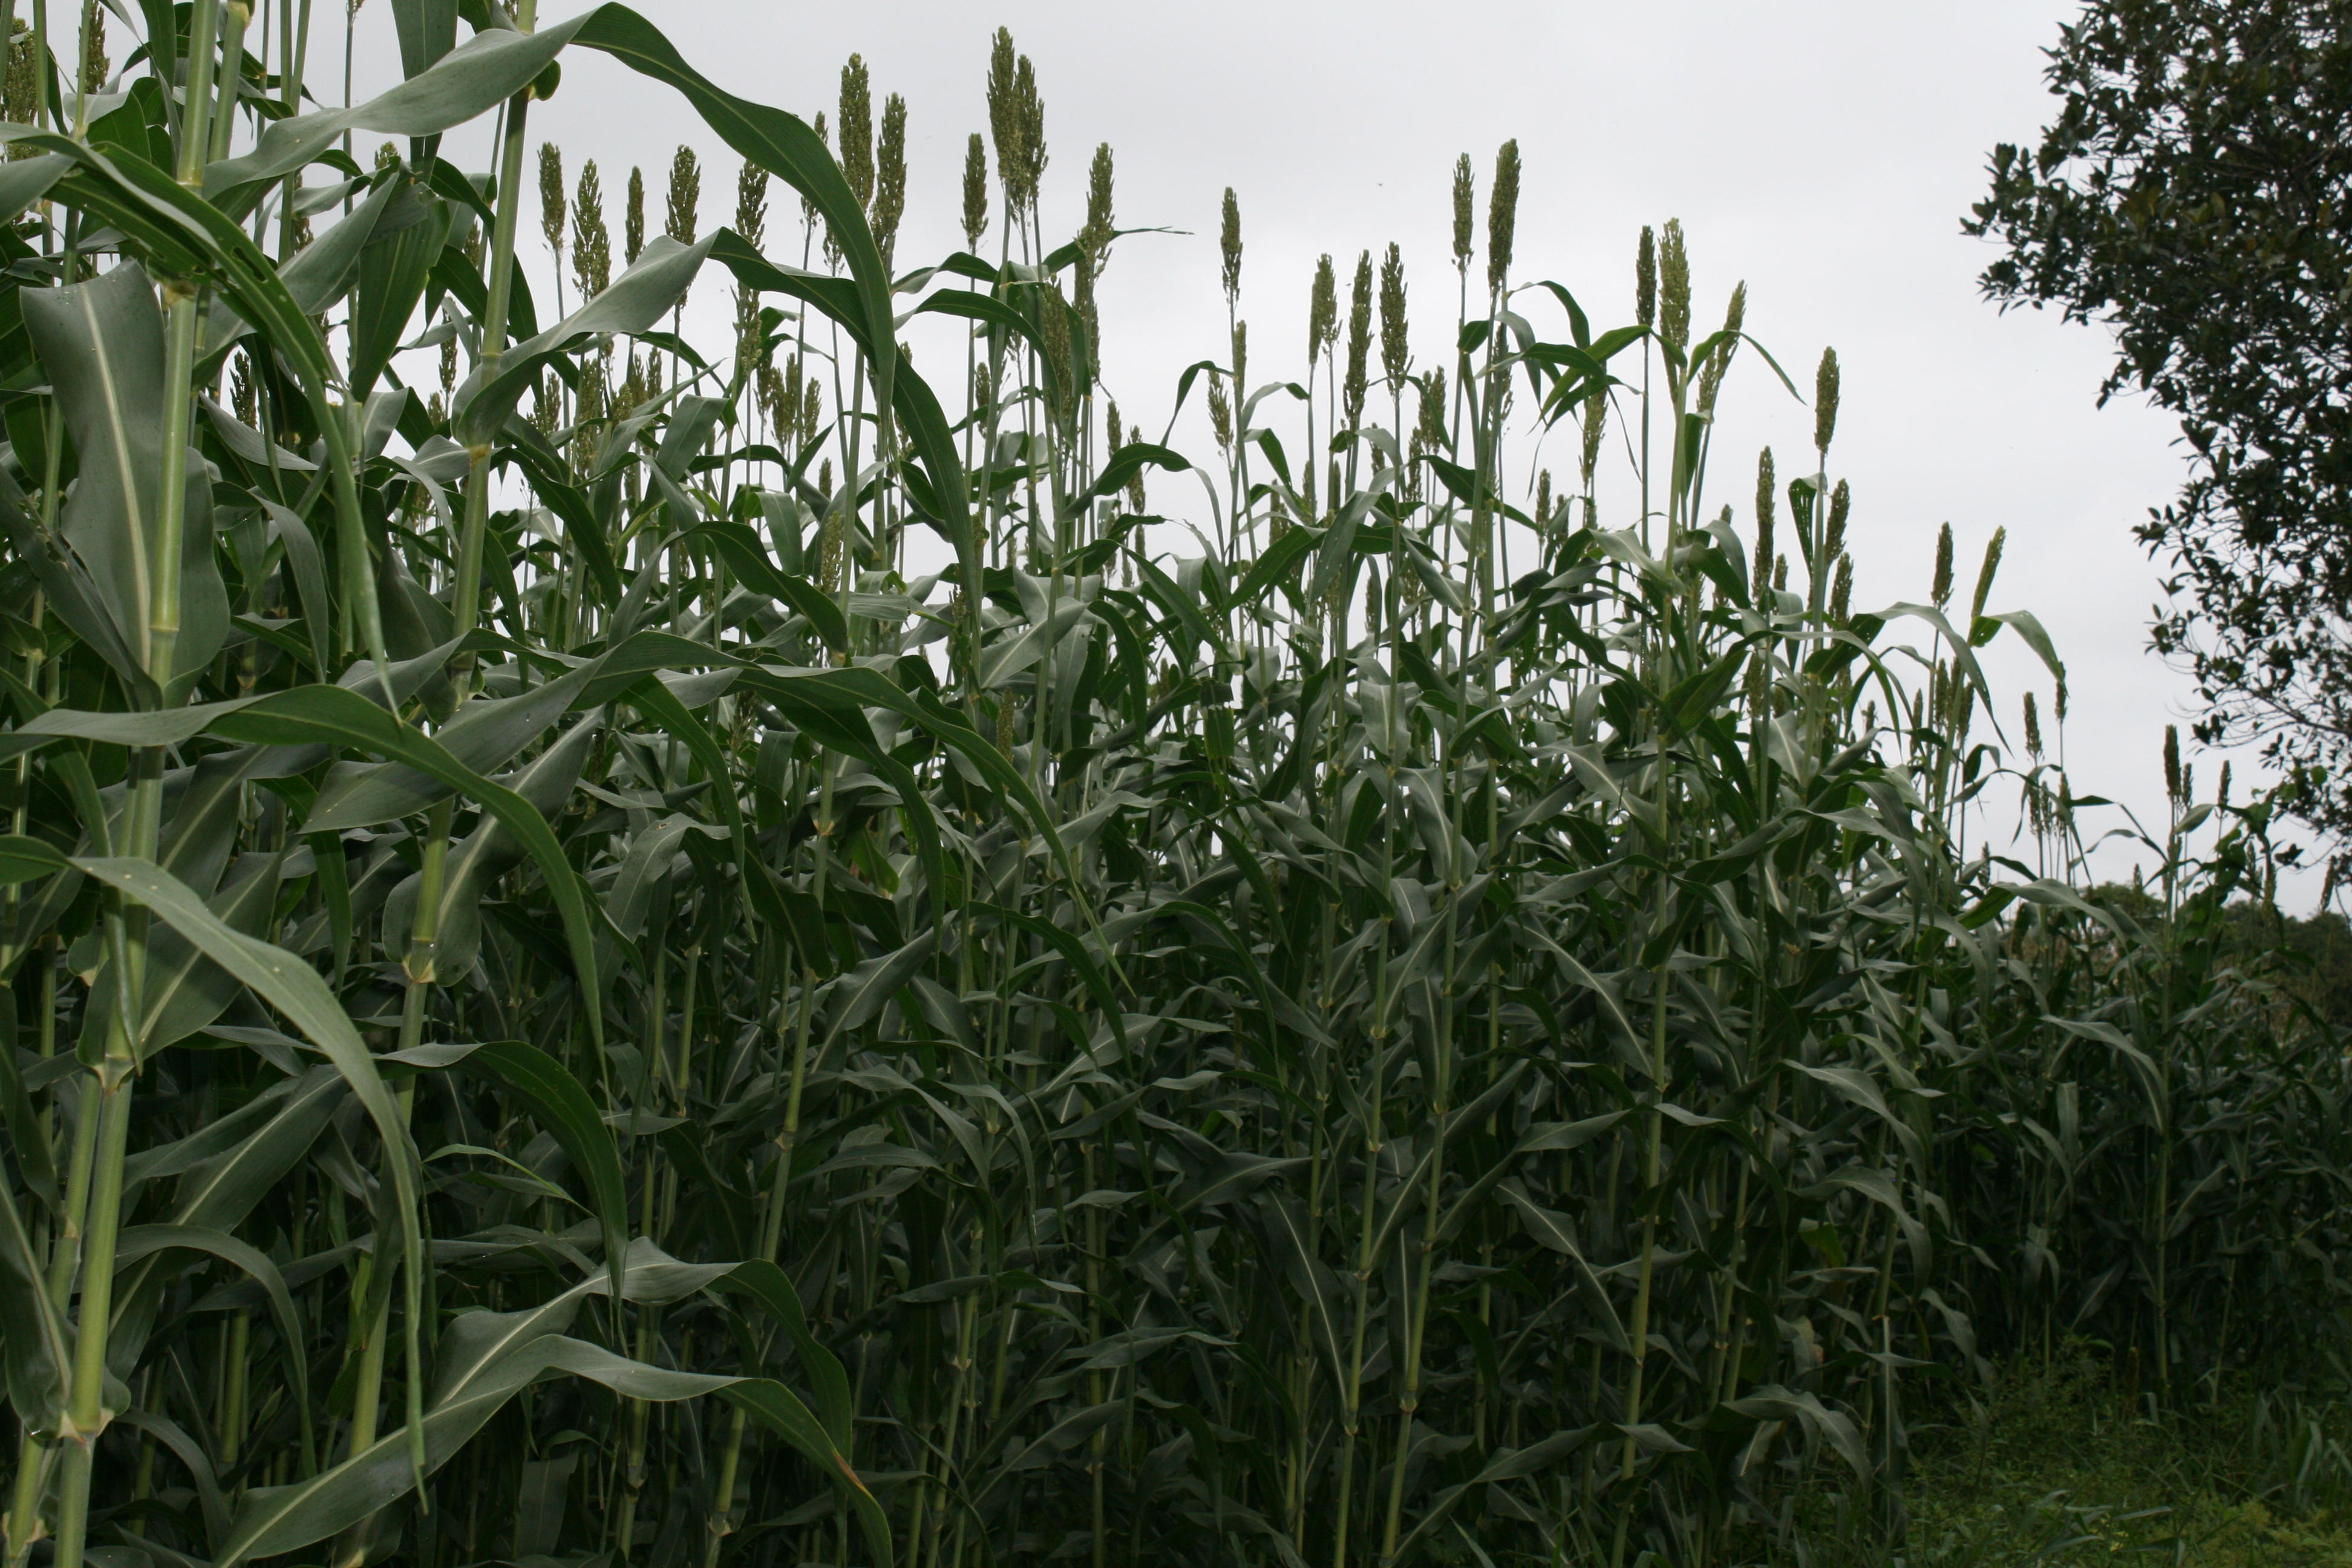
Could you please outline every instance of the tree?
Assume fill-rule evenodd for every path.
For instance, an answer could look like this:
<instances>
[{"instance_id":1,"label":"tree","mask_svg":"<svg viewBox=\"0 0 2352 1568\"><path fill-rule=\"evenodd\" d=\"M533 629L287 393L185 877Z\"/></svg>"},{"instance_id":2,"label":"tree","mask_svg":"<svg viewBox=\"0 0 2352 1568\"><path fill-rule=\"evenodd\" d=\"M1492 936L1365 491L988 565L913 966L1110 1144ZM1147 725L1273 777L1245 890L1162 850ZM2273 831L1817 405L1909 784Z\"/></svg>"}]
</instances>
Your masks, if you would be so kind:
<instances>
[{"instance_id":1,"label":"tree","mask_svg":"<svg viewBox=\"0 0 2352 1568\"><path fill-rule=\"evenodd\" d=\"M2048 83L2063 107L2032 153L2004 143L1991 154L1991 188L1963 228L2007 247L1979 281L2000 306L2059 304L2070 319L2110 324L2119 350L2100 397L2137 389L2179 417L2193 457L2180 493L2137 528L2138 537L2166 566L2171 604L2157 613L2152 644L2192 670L2206 708L2196 731L2204 742L2260 742L2269 761L2305 782L2295 811L2340 844L2352 831L2352 0L2094 0L2049 52Z\"/></svg>"}]
</instances>

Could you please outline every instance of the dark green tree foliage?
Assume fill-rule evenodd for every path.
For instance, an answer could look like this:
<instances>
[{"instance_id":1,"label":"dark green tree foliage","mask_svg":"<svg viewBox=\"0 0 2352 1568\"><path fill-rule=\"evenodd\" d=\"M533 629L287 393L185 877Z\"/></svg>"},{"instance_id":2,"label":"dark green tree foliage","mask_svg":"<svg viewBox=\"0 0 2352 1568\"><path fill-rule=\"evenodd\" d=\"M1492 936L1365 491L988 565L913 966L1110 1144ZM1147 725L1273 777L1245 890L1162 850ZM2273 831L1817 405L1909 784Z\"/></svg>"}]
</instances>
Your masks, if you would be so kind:
<instances>
[{"instance_id":1,"label":"dark green tree foliage","mask_svg":"<svg viewBox=\"0 0 2352 1568\"><path fill-rule=\"evenodd\" d=\"M2263 741L2273 762L2309 770L2299 814L2334 833L2352 826L2352 645L2344 629L2352 587L2352 221L2347 221L2352 167L2352 5L2337 0L2099 0L2063 31L2045 74L2062 106L2036 148L1996 147L1990 192L1963 226L2006 247L1980 279L1986 294L2004 304L2059 305L2071 318L2111 324L2119 350L2101 397L2138 390L2179 416L2194 458L2179 495L2142 524L2138 536L2169 569L2173 605L2158 616L2154 644L2192 668L2208 708L2200 738Z\"/></svg>"}]
</instances>

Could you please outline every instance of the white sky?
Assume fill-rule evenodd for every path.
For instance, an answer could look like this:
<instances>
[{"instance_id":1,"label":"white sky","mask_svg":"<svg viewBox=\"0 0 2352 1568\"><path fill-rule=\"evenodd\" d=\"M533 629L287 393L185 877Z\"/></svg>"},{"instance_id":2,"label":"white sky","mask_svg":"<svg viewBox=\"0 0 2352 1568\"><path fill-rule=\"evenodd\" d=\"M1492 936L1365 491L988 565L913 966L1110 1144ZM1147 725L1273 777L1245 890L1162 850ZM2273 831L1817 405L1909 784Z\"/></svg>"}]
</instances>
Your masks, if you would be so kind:
<instances>
[{"instance_id":1,"label":"white sky","mask_svg":"<svg viewBox=\"0 0 2352 1568\"><path fill-rule=\"evenodd\" d=\"M855 49L870 64L876 103L894 90L909 101L909 214L897 250L902 269L955 250L965 138L986 126L983 81L990 33L1002 23L1035 62L1046 109L1048 234L1076 230L1092 149L1107 140L1117 153L1118 222L1191 231L1123 239L1101 286L1107 387L1156 434L1183 364L1223 352L1216 236L1219 197L1230 184L1242 202L1254 382L1302 372L1306 307L1315 257L1329 250L1345 274L1358 250L1402 245L1421 356L1442 353L1454 321L1447 181L1455 154L1467 151L1479 172L1480 234L1495 147L1517 137L1525 167L1515 274L1565 282L1600 329L1632 318L1633 242L1641 226L1679 217L1691 241L1697 322L1711 325L1735 280L1749 284L1748 327L1807 392L1822 346L1834 344L1843 365L1843 414L1830 469L1853 485L1857 607L1927 597L1938 523L1956 529L1964 598L1987 537L2007 525L2007 555L1990 608L2034 610L2055 637L2071 678L2068 756L2075 786L2161 817L2161 730L2188 714L2189 683L2144 649L2159 580L2130 531L2182 476L2173 421L2139 404L2094 405L2111 352L2105 333L2026 310L2003 317L1978 298L1974 279L1995 252L1958 232L1996 141L2033 142L2050 111L2041 54L2075 7L2045 0L1982 0L1968 6L1824 0L1652 0L1647 4L1225 0L1155 6L1039 0L785 7L769 0L693 0L645 7L690 60L727 89L808 116L835 102L840 64ZM562 145L568 174L598 159L616 237L628 165L645 166L654 217L673 145L691 142L705 159L704 227L729 219L738 162L674 96L608 59L577 52L532 128ZM1811 416L1748 355L1726 387L1709 491L1749 529L1755 448L1773 445L1785 480L1810 448ZM1986 659L2011 741L2028 684L2049 714L2050 682L2037 661L2006 633ZM373 5L357 17L360 97L398 78L389 5ZM715 276L698 289L688 336L723 343L724 288ZM798 204L780 185L771 201L770 249L797 258ZM340 7L321 6L313 59L341 56ZM1197 399L1174 444L1214 461ZM534 194L525 226L537 279L548 275ZM1194 504L1190 481L1156 480L1155 507ZM447 150L471 168L487 164L487 131ZM1560 336L1557 310L1522 299L1538 328ZM2210 799L2221 759L2197 755L2200 794ZM2129 853L2110 847L2100 873L2128 877ZM2290 904L2317 896L2312 877L2289 883ZM1573 471L1566 438L1549 466Z\"/></svg>"}]
</instances>

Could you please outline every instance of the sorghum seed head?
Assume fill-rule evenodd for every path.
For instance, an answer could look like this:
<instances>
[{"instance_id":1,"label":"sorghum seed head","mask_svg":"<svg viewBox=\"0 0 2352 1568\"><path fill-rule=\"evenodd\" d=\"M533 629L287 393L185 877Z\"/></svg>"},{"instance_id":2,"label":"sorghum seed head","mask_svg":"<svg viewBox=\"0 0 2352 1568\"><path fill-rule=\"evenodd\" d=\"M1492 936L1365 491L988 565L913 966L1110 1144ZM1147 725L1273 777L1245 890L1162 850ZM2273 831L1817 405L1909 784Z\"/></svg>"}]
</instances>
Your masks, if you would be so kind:
<instances>
[{"instance_id":1,"label":"sorghum seed head","mask_svg":"<svg viewBox=\"0 0 2352 1568\"><path fill-rule=\"evenodd\" d=\"M1941 527L1937 543L1932 593L1933 601L1939 609L1948 604L1953 585L1953 532L1948 521Z\"/></svg>"},{"instance_id":2,"label":"sorghum seed head","mask_svg":"<svg viewBox=\"0 0 2352 1568\"><path fill-rule=\"evenodd\" d=\"M1019 147L1020 120L1016 86L1016 53L1009 28L1000 27L992 39L986 89L992 139L995 146L999 178L1008 191L1008 205L1018 182L1018 170L1026 163Z\"/></svg>"},{"instance_id":3,"label":"sorghum seed head","mask_svg":"<svg viewBox=\"0 0 2352 1568\"><path fill-rule=\"evenodd\" d=\"M1115 232L1114 209L1114 158L1110 145L1106 142L1097 145L1089 169L1087 219L1079 238L1092 258L1097 277L1103 268Z\"/></svg>"},{"instance_id":4,"label":"sorghum seed head","mask_svg":"<svg viewBox=\"0 0 2352 1568\"><path fill-rule=\"evenodd\" d=\"M1688 347L1690 318L1690 277L1687 253L1679 220L1670 218L1664 226L1659 249L1660 329L1664 340L1677 350Z\"/></svg>"},{"instance_id":5,"label":"sorghum seed head","mask_svg":"<svg viewBox=\"0 0 2352 1568\"><path fill-rule=\"evenodd\" d=\"M1520 157L1516 138L1504 142L1497 153L1488 217L1488 287L1490 294L1499 296L1504 289L1512 258L1520 180Z\"/></svg>"},{"instance_id":6,"label":"sorghum seed head","mask_svg":"<svg viewBox=\"0 0 2352 1568\"><path fill-rule=\"evenodd\" d=\"M1466 273L1474 245L1475 177L1468 153L1459 154L1453 174L1453 222L1452 252L1457 268Z\"/></svg>"},{"instance_id":7,"label":"sorghum seed head","mask_svg":"<svg viewBox=\"0 0 2352 1568\"><path fill-rule=\"evenodd\" d=\"M838 137L838 160L842 174L861 210L870 207L875 192L874 131L868 70L861 56L853 52L840 72Z\"/></svg>"},{"instance_id":8,"label":"sorghum seed head","mask_svg":"<svg viewBox=\"0 0 2352 1568\"><path fill-rule=\"evenodd\" d=\"M665 232L679 244L690 246L696 241L700 178L698 161L692 148L681 144L674 155L668 186Z\"/></svg>"},{"instance_id":9,"label":"sorghum seed head","mask_svg":"<svg viewBox=\"0 0 2352 1568\"><path fill-rule=\"evenodd\" d=\"M734 226L736 232L756 250L763 246L768 187L770 176L766 169L747 160L739 174L738 199Z\"/></svg>"},{"instance_id":10,"label":"sorghum seed head","mask_svg":"<svg viewBox=\"0 0 2352 1568\"><path fill-rule=\"evenodd\" d=\"M1420 383L1419 416L1414 437L1415 448L1423 451L1443 450L1447 441L1445 420L1446 389L1445 371L1440 366L1428 374Z\"/></svg>"},{"instance_id":11,"label":"sorghum seed head","mask_svg":"<svg viewBox=\"0 0 2352 1568\"><path fill-rule=\"evenodd\" d=\"M11 24L5 87L0 89L0 117L18 125L33 123L39 81L36 68L34 36L26 22L19 16ZM14 145L8 150L11 158L34 154L34 149Z\"/></svg>"},{"instance_id":12,"label":"sorghum seed head","mask_svg":"<svg viewBox=\"0 0 2352 1568\"><path fill-rule=\"evenodd\" d=\"M1702 374L1698 407L1702 415L1711 414L1718 396L1720 387L1738 346L1738 335L1743 328L1746 300L1744 279L1735 287L1727 309L1722 342L1710 354Z\"/></svg>"},{"instance_id":13,"label":"sorghum seed head","mask_svg":"<svg viewBox=\"0 0 2352 1568\"><path fill-rule=\"evenodd\" d=\"M827 116L824 110L818 110L812 123L812 130L819 143L829 148ZM814 205L804 196L802 202L804 226L813 230L818 223L820 216ZM826 243L830 244L829 231Z\"/></svg>"},{"instance_id":14,"label":"sorghum seed head","mask_svg":"<svg viewBox=\"0 0 2352 1568\"><path fill-rule=\"evenodd\" d=\"M1230 306L1237 301L1244 249L1236 194L1233 187L1227 186L1223 194L1221 230L1221 249L1223 267L1223 284Z\"/></svg>"},{"instance_id":15,"label":"sorghum seed head","mask_svg":"<svg viewBox=\"0 0 2352 1568\"><path fill-rule=\"evenodd\" d=\"M1344 395L1348 424L1351 428L1359 426L1369 381L1369 360L1372 333L1371 306L1372 266L1370 251L1361 252L1351 280L1348 330L1348 359L1344 386Z\"/></svg>"},{"instance_id":16,"label":"sorghum seed head","mask_svg":"<svg viewBox=\"0 0 2352 1568\"><path fill-rule=\"evenodd\" d=\"M641 167L633 167L629 176L625 222L625 264L634 265L644 248L646 224L645 184Z\"/></svg>"},{"instance_id":17,"label":"sorghum seed head","mask_svg":"<svg viewBox=\"0 0 2352 1568\"><path fill-rule=\"evenodd\" d=\"M1642 228L1637 251L1636 274L1637 293L1636 303L1637 323L1645 330L1655 324L1657 281L1654 233L1649 226Z\"/></svg>"},{"instance_id":18,"label":"sorghum seed head","mask_svg":"<svg viewBox=\"0 0 2352 1568\"><path fill-rule=\"evenodd\" d=\"M1850 511L1851 493L1847 481L1841 479L1832 489L1825 531L1824 552L1833 558L1843 550Z\"/></svg>"},{"instance_id":19,"label":"sorghum seed head","mask_svg":"<svg viewBox=\"0 0 2352 1568\"><path fill-rule=\"evenodd\" d=\"M95 94L101 91L110 71L110 62L106 51L106 37L103 7L91 5L85 13L89 25L84 36L80 81L84 93ZM354 14L358 8L356 3L352 7Z\"/></svg>"},{"instance_id":20,"label":"sorghum seed head","mask_svg":"<svg viewBox=\"0 0 2352 1568\"><path fill-rule=\"evenodd\" d=\"M691 148L681 144L675 153L667 192L666 234L682 245L693 245L697 237L698 211L701 180L698 161ZM685 296L681 294L675 309L682 310Z\"/></svg>"},{"instance_id":21,"label":"sorghum seed head","mask_svg":"<svg viewBox=\"0 0 2352 1568\"><path fill-rule=\"evenodd\" d=\"M758 374L756 395L761 409L772 430L781 435L783 426L782 411L785 405L784 385L782 377L772 363L761 367ZM633 382L639 378L633 365Z\"/></svg>"},{"instance_id":22,"label":"sorghum seed head","mask_svg":"<svg viewBox=\"0 0 2352 1568\"><path fill-rule=\"evenodd\" d=\"M251 374L249 359L241 352L236 358L232 375L232 407L238 420L250 427L258 428L259 419L257 396ZM454 339L445 342L445 350L454 345Z\"/></svg>"},{"instance_id":23,"label":"sorghum seed head","mask_svg":"<svg viewBox=\"0 0 2352 1568\"><path fill-rule=\"evenodd\" d=\"M1988 542L1972 598L1970 624L1983 616L1995 576L2000 565L2005 544L2005 527L1998 527Z\"/></svg>"},{"instance_id":24,"label":"sorghum seed head","mask_svg":"<svg viewBox=\"0 0 2352 1568\"><path fill-rule=\"evenodd\" d=\"M583 165L574 205L572 246L574 279L583 301L602 294L611 282L609 231L604 216L600 175L594 160L589 160Z\"/></svg>"},{"instance_id":25,"label":"sorghum seed head","mask_svg":"<svg viewBox=\"0 0 2352 1568\"><path fill-rule=\"evenodd\" d=\"M1090 384L1098 378L1100 333L1095 290L1096 271L1093 253L1082 247L1074 268L1076 289L1075 307L1085 335L1086 378Z\"/></svg>"},{"instance_id":26,"label":"sorghum seed head","mask_svg":"<svg viewBox=\"0 0 2352 1568\"><path fill-rule=\"evenodd\" d=\"M988 223L987 167L984 140L980 132L972 132L969 140L963 179L963 231L969 250L976 251Z\"/></svg>"},{"instance_id":27,"label":"sorghum seed head","mask_svg":"<svg viewBox=\"0 0 2352 1568\"><path fill-rule=\"evenodd\" d=\"M1311 289L1309 324L1310 367L1337 338L1337 315L1336 278L1331 258L1327 252L1318 260Z\"/></svg>"},{"instance_id":28,"label":"sorghum seed head","mask_svg":"<svg viewBox=\"0 0 2352 1568\"><path fill-rule=\"evenodd\" d=\"M876 163L876 189L872 210L874 235L887 274L893 269L896 239L905 209L907 168L906 163L907 106L901 95L892 92L885 101Z\"/></svg>"},{"instance_id":29,"label":"sorghum seed head","mask_svg":"<svg viewBox=\"0 0 2352 1568\"><path fill-rule=\"evenodd\" d=\"M565 185L561 150L552 141L541 144L539 153L540 193L542 210L542 232L549 246L560 258L564 247L567 216Z\"/></svg>"},{"instance_id":30,"label":"sorghum seed head","mask_svg":"<svg viewBox=\"0 0 2352 1568\"><path fill-rule=\"evenodd\" d=\"M1840 394L1840 371L1834 348L1825 348L1817 371L1816 392L1815 445L1818 451L1825 453L1834 435Z\"/></svg>"},{"instance_id":31,"label":"sorghum seed head","mask_svg":"<svg viewBox=\"0 0 2352 1568\"><path fill-rule=\"evenodd\" d=\"M1399 246L1391 243L1381 264L1380 280L1381 348L1383 374L1392 388L1401 388L1411 365L1407 310L1407 293Z\"/></svg>"},{"instance_id":32,"label":"sorghum seed head","mask_svg":"<svg viewBox=\"0 0 2352 1568\"><path fill-rule=\"evenodd\" d=\"M1049 285L1039 298L1039 318L1047 366L1052 375L1055 417L1066 421L1075 407L1078 391L1074 383L1076 369L1070 325L1070 310L1057 285Z\"/></svg>"},{"instance_id":33,"label":"sorghum seed head","mask_svg":"<svg viewBox=\"0 0 2352 1568\"><path fill-rule=\"evenodd\" d=\"M1016 64L1015 85L1021 124L1020 141L1024 159L1020 205L1034 208L1048 158L1044 128L1044 108L1031 59L1024 54Z\"/></svg>"}]
</instances>

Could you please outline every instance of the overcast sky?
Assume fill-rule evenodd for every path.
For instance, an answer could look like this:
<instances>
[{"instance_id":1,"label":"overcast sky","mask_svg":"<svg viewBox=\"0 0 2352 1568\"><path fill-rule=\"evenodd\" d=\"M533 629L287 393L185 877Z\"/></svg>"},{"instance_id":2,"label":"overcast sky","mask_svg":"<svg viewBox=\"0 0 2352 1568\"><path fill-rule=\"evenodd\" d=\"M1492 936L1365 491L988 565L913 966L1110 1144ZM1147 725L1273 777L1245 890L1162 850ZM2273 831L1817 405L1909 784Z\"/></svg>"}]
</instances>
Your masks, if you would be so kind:
<instances>
[{"instance_id":1,"label":"overcast sky","mask_svg":"<svg viewBox=\"0 0 2352 1568\"><path fill-rule=\"evenodd\" d=\"M1993 528L2010 530L1993 609L2032 609L2056 637L2072 689L2068 756L2075 788L2161 816L2161 731L2188 715L2189 684L2146 650L2146 626L2162 586L2130 531L2179 483L2181 459L2173 421L2138 403L2095 404L2111 351L2105 331L1985 304L1974 281L1994 250L1958 232L1995 142L2032 142L2050 112L2041 54L2075 7L2045 0L1982 0L1968 6L1811 0L1652 0L1648 5L1196 0L1171 5L1031 3L783 6L772 0L689 0L646 8L689 59L727 89L808 116L835 102L840 64L854 50L870 64L876 102L895 90L909 102L909 215L897 251L902 268L953 250L965 138L984 127L988 37L1001 23L1037 65L1051 155L1044 207L1049 234L1076 229L1094 145L1116 150L1118 223L1188 231L1122 239L1101 287L1108 389L1156 432L1183 365L1223 350L1216 232L1222 190L1238 191L1245 237L1243 312L1252 324L1253 380L1303 372L1306 305L1315 258L1402 245L1423 358L1441 352L1453 322L1447 181L1459 152L1479 169L1481 218L1496 147L1516 136L1525 166L1515 273L1565 282L1600 327L1632 319L1633 244L1641 226L1678 216L1689 236L1698 321L1717 321L1733 282L1748 283L1748 327L1806 389L1823 344L1838 348L1845 389L1832 474L1852 481L1857 606L1927 597L1938 523L1954 525L1966 587ZM627 167L643 163L655 201L674 144L692 142L707 161L703 225L727 219L738 161L674 97L603 58L578 54L531 128L603 166L616 232ZM1755 448L1772 444L1787 474L1810 446L1811 418L1751 356L1734 372L1719 416L1713 498L1732 502L1747 530ZM2029 685L2049 712L2050 679L2007 634L1987 661L2011 741ZM388 4L359 15L360 97L397 79ZM714 340L726 305L709 284L697 296ZM789 197L774 201L770 248L798 219ZM340 54L340 23L325 20L313 54ZM1204 428L1178 427L1178 446L1213 455ZM2198 757L2199 791L2210 798L2220 759ZM1154 502L1172 508L1192 492L1162 479ZM2101 871L2127 876L2130 858L2110 849ZM1557 331L1558 312L1530 306L1538 327ZM1565 439L1551 467L1574 468Z\"/></svg>"}]
</instances>

